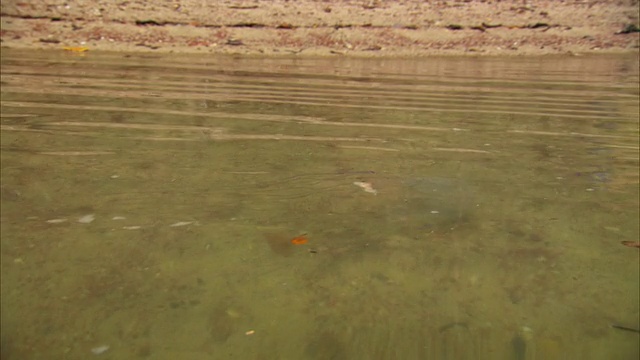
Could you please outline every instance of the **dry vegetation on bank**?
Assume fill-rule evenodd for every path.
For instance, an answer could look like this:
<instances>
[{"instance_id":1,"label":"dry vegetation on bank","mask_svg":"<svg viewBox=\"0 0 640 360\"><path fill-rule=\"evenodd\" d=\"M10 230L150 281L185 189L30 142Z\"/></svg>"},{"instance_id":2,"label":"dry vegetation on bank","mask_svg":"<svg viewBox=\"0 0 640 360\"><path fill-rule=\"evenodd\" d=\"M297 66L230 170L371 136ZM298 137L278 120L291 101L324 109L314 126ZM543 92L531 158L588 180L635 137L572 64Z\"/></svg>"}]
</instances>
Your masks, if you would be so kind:
<instances>
[{"instance_id":1,"label":"dry vegetation on bank","mask_svg":"<svg viewBox=\"0 0 640 360\"><path fill-rule=\"evenodd\" d=\"M375 0L272 0L236 1L178 0L166 1L124 0L120 1L106 0L6 0L1 5L2 21L1 33L2 47L27 48L62 48L66 46L83 46L92 50L277 54L387 56L415 56L437 54L539 54L617 52L638 51L638 0L551 1L494 0L405 1Z\"/></svg>"}]
</instances>

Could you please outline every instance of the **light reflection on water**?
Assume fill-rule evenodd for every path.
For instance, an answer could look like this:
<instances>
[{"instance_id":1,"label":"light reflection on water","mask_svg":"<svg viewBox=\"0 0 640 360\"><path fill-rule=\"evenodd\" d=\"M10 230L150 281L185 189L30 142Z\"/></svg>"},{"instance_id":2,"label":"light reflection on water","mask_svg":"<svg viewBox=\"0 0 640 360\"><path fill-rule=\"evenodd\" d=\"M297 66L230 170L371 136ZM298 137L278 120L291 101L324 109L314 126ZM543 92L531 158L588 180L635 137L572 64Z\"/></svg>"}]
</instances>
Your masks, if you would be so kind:
<instances>
[{"instance_id":1,"label":"light reflection on water","mask_svg":"<svg viewBox=\"0 0 640 360\"><path fill-rule=\"evenodd\" d=\"M638 329L638 252L619 243L638 239L638 62L632 57L386 60L151 56L92 53L84 57L64 56L53 52L2 51L2 359L52 358L85 359L102 345L109 346L102 356L117 359L483 359L638 358L638 334L611 328L612 323ZM308 244L292 245L289 239L307 233Z\"/></svg>"}]
</instances>

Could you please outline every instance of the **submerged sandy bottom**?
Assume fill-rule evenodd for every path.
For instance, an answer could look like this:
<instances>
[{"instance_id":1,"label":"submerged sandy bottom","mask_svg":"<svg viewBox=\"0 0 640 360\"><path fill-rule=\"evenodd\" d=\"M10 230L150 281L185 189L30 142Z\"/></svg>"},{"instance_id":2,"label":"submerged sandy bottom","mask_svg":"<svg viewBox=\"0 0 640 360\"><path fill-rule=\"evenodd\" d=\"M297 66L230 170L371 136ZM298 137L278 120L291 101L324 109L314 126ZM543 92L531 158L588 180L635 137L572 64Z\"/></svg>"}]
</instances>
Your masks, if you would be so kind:
<instances>
[{"instance_id":1,"label":"submerged sandy bottom","mask_svg":"<svg viewBox=\"0 0 640 360\"><path fill-rule=\"evenodd\" d=\"M2 359L110 357L120 359L420 359L637 358L638 335L610 325L633 327L638 323L638 252L619 242L638 238L637 58L632 56L540 58L450 58L429 60L252 58L101 53L80 57L54 52L4 50L2 54L1 150L2 180L1 248ZM291 242L303 234L307 242Z\"/></svg>"}]
</instances>

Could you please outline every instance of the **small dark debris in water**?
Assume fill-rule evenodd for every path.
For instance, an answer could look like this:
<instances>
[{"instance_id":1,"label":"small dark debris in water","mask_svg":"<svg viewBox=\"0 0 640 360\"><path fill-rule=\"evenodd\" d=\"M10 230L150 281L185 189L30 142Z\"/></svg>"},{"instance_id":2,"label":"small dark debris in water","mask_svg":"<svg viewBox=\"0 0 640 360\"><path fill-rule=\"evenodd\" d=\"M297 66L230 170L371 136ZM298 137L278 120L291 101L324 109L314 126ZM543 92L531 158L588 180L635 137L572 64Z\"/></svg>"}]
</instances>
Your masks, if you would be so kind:
<instances>
[{"instance_id":1,"label":"small dark debris in water","mask_svg":"<svg viewBox=\"0 0 640 360\"><path fill-rule=\"evenodd\" d=\"M456 24L451 24L446 26L446 28L450 30L460 30L464 29L464 27L460 25Z\"/></svg>"},{"instance_id":2,"label":"small dark debris in water","mask_svg":"<svg viewBox=\"0 0 640 360\"><path fill-rule=\"evenodd\" d=\"M636 32L640 32L640 28L634 24L630 24L626 26L625 27L624 29L620 31L615 33L616 34L628 34Z\"/></svg>"},{"instance_id":3,"label":"small dark debris in water","mask_svg":"<svg viewBox=\"0 0 640 360\"><path fill-rule=\"evenodd\" d=\"M135 44L136 46L145 47L146 47L150 49L155 50L161 47L158 46L145 44L146 43L139 43Z\"/></svg>"},{"instance_id":4,"label":"small dark debris in water","mask_svg":"<svg viewBox=\"0 0 640 360\"><path fill-rule=\"evenodd\" d=\"M266 25L258 23L248 22L241 22L239 23L228 25L228 27L243 28L262 28L266 26Z\"/></svg>"},{"instance_id":5,"label":"small dark debris in water","mask_svg":"<svg viewBox=\"0 0 640 360\"><path fill-rule=\"evenodd\" d=\"M537 23L528 25L527 28L531 29L544 28L549 28L550 26L549 24L541 22L539 22Z\"/></svg>"},{"instance_id":6,"label":"small dark debris in water","mask_svg":"<svg viewBox=\"0 0 640 360\"><path fill-rule=\"evenodd\" d=\"M278 25L277 24L276 29L293 29L296 27L289 23L282 23Z\"/></svg>"},{"instance_id":7,"label":"small dark debris in water","mask_svg":"<svg viewBox=\"0 0 640 360\"><path fill-rule=\"evenodd\" d=\"M232 5L227 7L230 9L243 10L257 9L258 7L258 5Z\"/></svg>"},{"instance_id":8,"label":"small dark debris in water","mask_svg":"<svg viewBox=\"0 0 640 360\"><path fill-rule=\"evenodd\" d=\"M518 360L522 360L526 359L526 342L521 336L517 335L512 338L511 344L514 356L514 359Z\"/></svg>"},{"instance_id":9,"label":"small dark debris in water","mask_svg":"<svg viewBox=\"0 0 640 360\"><path fill-rule=\"evenodd\" d=\"M245 44L241 41L243 40L235 39L228 39L226 43L226 45L236 46L240 46Z\"/></svg>"},{"instance_id":10,"label":"small dark debris in water","mask_svg":"<svg viewBox=\"0 0 640 360\"><path fill-rule=\"evenodd\" d=\"M502 24L490 24L483 22L482 25L482 27L487 28L485 29L497 28L502 26Z\"/></svg>"},{"instance_id":11,"label":"small dark debris in water","mask_svg":"<svg viewBox=\"0 0 640 360\"><path fill-rule=\"evenodd\" d=\"M439 328L439 332L442 333L451 329L455 327L461 327L465 329L468 329L468 324L465 322L453 322L442 326Z\"/></svg>"},{"instance_id":12,"label":"small dark debris in water","mask_svg":"<svg viewBox=\"0 0 640 360\"><path fill-rule=\"evenodd\" d=\"M136 20L135 23L136 25L141 26L145 26L150 25L155 26L159 26L164 25L154 20Z\"/></svg>"},{"instance_id":13,"label":"small dark debris in water","mask_svg":"<svg viewBox=\"0 0 640 360\"><path fill-rule=\"evenodd\" d=\"M308 253L315 254L318 252L316 249L309 249L308 251L310 252Z\"/></svg>"},{"instance_id":14,"label":"small dark debris in water","mask_svg":"<svg viewBox=\"0 0 640 360\"><path fill-rule=\"evenodd\" d=\"M640 241L621 241L621 244L625 246L630 247L640 248Z\"/></svg>"},{"instance_id":15,"label":"small dark debris in water","mask_svg":"<svg viewBox=\"0 0 640 360\"><path fill-rule=\"evenodd\" d=\"M620 325L616 324L611 324L611 327L615 329L631 332L640 333L640 329L633 328Z\"/></svg>"},{"instance_id":16,"label":"small dark debris in water","mask_svg":"<svg viewBox=\"0 0 640 360\"><path fill-rule=\"evenodd\" d=\"M57 44L60 43L60 40L56 39L50 39L42 38L38 40L43 43Z\"/></svg>"}]
</instances>

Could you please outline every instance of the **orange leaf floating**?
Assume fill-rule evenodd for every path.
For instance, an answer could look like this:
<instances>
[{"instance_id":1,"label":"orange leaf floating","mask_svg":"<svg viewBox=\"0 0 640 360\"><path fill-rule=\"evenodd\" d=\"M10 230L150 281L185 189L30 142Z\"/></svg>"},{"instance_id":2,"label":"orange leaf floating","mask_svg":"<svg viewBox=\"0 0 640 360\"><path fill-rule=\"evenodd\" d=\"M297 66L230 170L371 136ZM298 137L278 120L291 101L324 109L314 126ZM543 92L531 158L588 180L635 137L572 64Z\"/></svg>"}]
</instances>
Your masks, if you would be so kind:
<instances>
[{"instance_id":1,"label":"orange leaf floating","mask_svg":"<svg viewBox=\"0 0 640 360\"><path fill-rule=\"evenodd\" d=\"M303 234L293 238L291 241L292 244L296 245L300 245L305 244L308 242L308 237L307 239L306 234Z\"/></svg>"},{"instance_id":2,"label":"orange leaf floating","mask_svg":"<svg viewBox=\"0 0 640 360\"><path fill-rule=\"evenodd\" d=\"M89 49L86 47L64 47L63 50L73 52L79 52L79 53L88 51Z\"/></svg>"}]
</instances>

